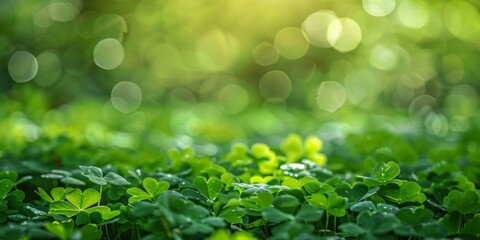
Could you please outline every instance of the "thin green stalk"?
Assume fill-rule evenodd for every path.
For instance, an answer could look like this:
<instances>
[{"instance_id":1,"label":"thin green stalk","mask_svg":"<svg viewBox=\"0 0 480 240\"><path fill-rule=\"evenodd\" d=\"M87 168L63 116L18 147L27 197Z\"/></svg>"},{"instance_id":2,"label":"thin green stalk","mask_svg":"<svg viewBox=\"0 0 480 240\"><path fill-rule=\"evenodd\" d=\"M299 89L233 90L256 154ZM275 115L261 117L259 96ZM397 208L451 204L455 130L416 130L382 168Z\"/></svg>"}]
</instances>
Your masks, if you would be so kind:
<instances>
[{"instance_id":1,"label":"thin green stalk","mask_svg":"<svg viewBox=\"0 0 480 240\"><path fill-rule=\"evenodd\" d=\"M109 225L105 224L105 230L107 237L108 240L110 240L109 231L108 230L108 226Z\"/></svg>"},{"instance_id":2,"label":"thin green stalk","mask_svg":"<svg viewBox=\"0 0 480 240\"><path fill-rule=\"evenodd\" d=\"M334 218L334 232L336 236L336 227L337 229L336 225L336 221L337 219L335 215Z\"/></svg>"},{"instance_id":3,"label":"thin green stalk","mask_svg":"<svg viewBox=\"0 0 480 240\"><path fill-rule=\"evenodd\" d=\"M141 239L141 235L140 230L137 223L133 223L135 224L132 224L132 240L135 239L136 236L136 239Z\"/></svg>"},{"instance_id":4,"label":"thin green stalk","mask_svg":"<svg viewBox=\"0 0 480 240\"><path fill-rule=\"evenodd\" d=\"M460 223L458 229L458 233L460 233L462 229L462 227L464 220L465 215L463 214L462 213Z\"/></svg>"},{"instance_id":5,"label":"thin green stalk","mask_svg":"<svg viewBox=\"0 0 480 240\"><path fill-rule=\"evenodd\" d=\"M163 217L161 220L161 223L167 235L168 240L169 239L172 239L172 237L173 239L172 234L169 228L167 223Z\"/></svg>"},{"instance_id":6,"label":"thin green stalk","mask_svg":"<svg viewBox=\"0 0 480 240\"><path fill-rule=\"evenodd\" d=\"M103 189L103 185L100 185L100 191L99 189L100 196L100 200L98 202L97 206L100 206L102 193Z\"/></svg>"},{"instance_id":7,"label":"thin green stalk","mask_svg":"<svg viewBox=\"0 0 480 240\"><path fill-rule=\"evenodd\" d=\"M135 232L135 228L133 223L132 225L132 231L131 236L131 240L134 240Z\"/></svg>"},{"instance_id":8,"label":"thin green stalk","mask_svg":"<svg viewBox=\"0 0 480 240\"><path fill-rule=\"evenodd\" d=\"M327 211L326 218L326 222L324 234L325 236L328 230L329 220L329 214Z\"/></svg>"}]
</instances>

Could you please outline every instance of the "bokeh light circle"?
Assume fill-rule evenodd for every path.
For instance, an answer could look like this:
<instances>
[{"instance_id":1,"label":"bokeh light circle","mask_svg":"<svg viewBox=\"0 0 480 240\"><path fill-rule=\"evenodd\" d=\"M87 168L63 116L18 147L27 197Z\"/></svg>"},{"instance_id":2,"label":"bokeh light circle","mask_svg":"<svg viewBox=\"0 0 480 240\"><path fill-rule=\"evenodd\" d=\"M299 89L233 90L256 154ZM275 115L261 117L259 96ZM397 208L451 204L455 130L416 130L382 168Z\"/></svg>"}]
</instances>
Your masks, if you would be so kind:
<instances>
[{"instance_id":1,"label":"bokeh light circle","mask_svg":"<svg viewBox=\"0 0 480 240\"><path fill-rule=\"evenodd\" d=\"M34 80L37 84L43 87L47 87L53 85L59 78L62 72L61 61L55 53L48 51L46 51L37 56L37 59L39 67L38 72Z\"/></svg>"},{"instance_id":2,"label":"bokeh light circle","mask_svg":"<svg viewBox=\"0 0 480 240\"><path fill-rule=\"evenodd\" d=\"M78 9L72 3L64 2L54 2L48 6L48 10L50 18L55 21L62 22L67 22L73 20L78 14Z\"/></svg>"},{"instance_id":3,"label":"bokeh light circle","mask_svg":"<svg viewBox=\"0 0 480 240\"><path fill-rule=\"evenodd\" d=\"M362 38L362 34L360 26L353 19L349 18L342 18L334 20L330 24L328 30L327 38L329 42L333 47L336 50L340 52L348 52L354 50L359 44Z\"/></svg>"},{"instance_id":4,"label":"bokeh light circle","mask_svg":"<svg viewBox=\"0 0 480 240\"><path fill-rule=\"evenodd\" d=\"M34 55L28 52L24 51L16 51L10 58L8 65L8 70L11 77L14 81L19 82L26 82L32 80L36 76L38 69L38 64L37 60Z\"/></svg>"},{"instance_id":5,"label":"bokeh light circle","mask_svg":"<svg viewBox=\"0 0 480 240\"><path fill-rule=\"evenodd\" d=\"M261 78L259 82L259 89L262 96L265 100L271 99L284 100L290 95L292 87L291 81L287 74L282 71L277 70L273 70L264 74Z\"/></svg>"},{"instance_id":6,"label":"bokeh light circle","mask_svg":"<svg viewBox=\"0 0 480 240\"><path fill-rule=\"evenodd\" d=\"M396 68L397 66L399 61L399 57L395 49L391 47L383 45L376 45L372 50L369 57L369 61L372 66L378 69L383 70L392 70Z\"/></svg>"},{"instance_id":7,"label":"bokeh light circle","mask_svg":"<svg viewBox=\"0 0 480 240\"><path fill-rule=\"evenodd\" d=\"M408 27L417 29L422 27L426 24L429 19L429 11L428 7L424 1L418 0L402 0L398 8L398 16L401 23Z\"/></svg>"},{"instance_id":8,"label":"bokeh light circle","mask_svg":"<svg viewBox=\"0 0 480 240\"><path fill-rule=\"evenodd\" d=\"M215 72L223 70L229 68L233 63L237 57L239 53L239 44L237 38L233 35L229 33L223 31L219 29L216 29L206 33L198 39L197 44L197 49L196 53L197 61L200 63L204 70Z\"/></svg>"},{"instance_id":9,"label":"bokeh light circle","mask_svg":"<svg viewBox=\"0 0 480 240\"><path fill-rule=\"evenodd\" d=\"M113 88L111 92L111 101L113 106L119 111L123 113L129 113L135 111L139 106L142 100L142 92L139 86L134 83L126 81L123 81L116 84Z\"/></svg>"},{"instance_id":10,"label":"bokeh light circle","mask_svg":"<svg viewBox=\"0 0 480 240\"><path fill-rule=\"evenodd\" d=\"M249 96L247 91L242 87L235 84L229 84L220 90L218 97L218 102L221 108L226 112L230 114L235 114L240 112L245 109L247 105L249 100Z\"/></svg>"},{"instance_id":11,"label":"bokeh light circle","mask_svg":"<svg viewBox=\"0 0 480 240\"><path fill-rule=\"evenodd\" d=\"M124 58L124 49L121 43L116 39L112 38L108 38L102 40L96 44L93 53L95 64L99 67L107 70L111 70L119 66L123 62Z\"/></svg>"},{"instance_id":12,"label":"bokeh light circle","mask_svg":"<svg viewBox=\"0 0 480 240\"><path fill-rule=\"evenodd\" d=\"M255 62L260 65L263 66L268 66L273 64L276 63L279 57L279 54L277 50L273 44L267 42L263 42L255 46L255 47L252 52L252 56Z\"/></svg>"},{"instance_id":13,"label":"bokeh light circle","mask_svg":"<svg viewBox=\"0 0 480 240\"><path fill-rule=\"evenodd\" d=\"M275 35L274 42L275 47L277 48L281 56L287 59L299 59L305 55L309 48L309 43L304 33L301 29L294 27L288 27L281 30Z\"/></svg>"},{"instance_id":14,"label":"bokeh light circle","mask_svg":"<svg viewBox=\"0 0 480 240\"><path fill-rule=\"evenodd\" d=\"M332 46L331 42L327 39L329 26L334 20L338 19L334 13L330 11L317 11L306 18L302 25L302 29L307 36L310 42L314 46L324 48L328 48Z\"/></svg>"},{"instance_id":15,"label":"bokeh light circle","mask_svg":"<svg viewBox=\"0 0 480 240\"><path fill-rule=\"evenodd\" d=\"M347 98L346 92L344 88L340 83L333 81L323 81L317 91L317 95L316 99L318 107L323 110L332 113L338 110L345 102Z\"/></svg>"},{"instance_id":16,"label":"bokeh light circle","mask_svg":"<svg viewBox=\"0 0 480 240\"><path fill-rule=\"evenodd\" d=\"M363 8L366 12L372 16L379 17L386 16L390 14L395 8L396 4L396 0L363 0L362 3Z\"/></svg>"}]
</instances>

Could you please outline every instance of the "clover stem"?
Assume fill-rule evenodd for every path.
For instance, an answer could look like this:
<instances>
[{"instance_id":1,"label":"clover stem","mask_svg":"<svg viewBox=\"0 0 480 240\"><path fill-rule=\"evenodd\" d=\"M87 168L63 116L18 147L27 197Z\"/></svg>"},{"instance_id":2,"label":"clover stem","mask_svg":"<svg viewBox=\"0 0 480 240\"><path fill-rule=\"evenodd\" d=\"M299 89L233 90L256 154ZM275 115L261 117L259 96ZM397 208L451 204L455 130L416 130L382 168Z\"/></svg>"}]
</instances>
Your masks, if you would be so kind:
<instances>
[{"instance_id":1,"label":"clover stem","mask_svg":"<svg viewBox=\"0 0 480 240\"><path fill-rule=\"evenodd\" d=\"M97 206L100 206L102 194L103 189L103 185L100 185L100 190L99 191L100 195L100 199L97 204Z\"/></svg>"},{"instance_id":2,"label":"clover stem","mask_svg":"<svg viewBox=\"0 0 480 240\"><path fill-rule=\"evenodd\" d=\"M161 223L167 235L168 240L169 239L172 239L172 235L169 228L167 223L166 222L164 218L162 218L161 221Z\"/></svg>"},{"instance_id":3,"label":"clover stem","mask_svg":"<svg viewBox=\"0 0 480 240\"><path fill-rule=\"evenodd\" d=\"M337 219L335 215L334 217L334 229L333 229L336 234L336 219Z\"/></svg>"},{"instance_id":4,"label":"clover stem","mask_svg":"<svg viewBox=\"0 0 480 240\"><path fill-rule=\"evenodd\" d=\"M131 236L131 240L134 240L135 230L135 228L133 224L132 225L132 231Z\"/></svg>"},{"instance_id":5,"label":"clover stem","mask_svg":"<svg viewBox=\"0 0 480 240\"><path fill-rule=\"evenodd\" d=\"M110 240L110 238L108 228L108 224L105 224L105 230L107 237L108 240Z\"/></svg>"},{"instance_id":6,"label":"clover stem","mask_svg":"<svg viewBox=\"0 0 480 240\"><path fill-rule=\"evenodd\" d=\"M465 220L466 216L467 215L463 214L462 213L461 218L458 230L459 233L462 231L464 223L466 222Z\"/></svg>"},{"instance_id":7,"label":"clover stem","mask_svg":"<svg viewBox=\"0 0 480 240\"><path fill-rule=\"evenodd\" d=\"M328 232L329 218L329 213L327 210L326 219L325 231L324 233L326 236L327 230Z\"/></svg>"}]
</instances>

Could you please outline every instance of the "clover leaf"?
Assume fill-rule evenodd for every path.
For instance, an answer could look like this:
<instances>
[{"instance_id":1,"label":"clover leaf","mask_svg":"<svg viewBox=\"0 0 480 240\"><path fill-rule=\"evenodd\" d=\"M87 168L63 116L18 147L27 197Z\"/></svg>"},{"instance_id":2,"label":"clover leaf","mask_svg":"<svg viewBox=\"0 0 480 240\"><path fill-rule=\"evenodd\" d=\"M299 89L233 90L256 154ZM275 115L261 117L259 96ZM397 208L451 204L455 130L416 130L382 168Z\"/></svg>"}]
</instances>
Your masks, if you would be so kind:
<instances>
[{"instance_id":1,"label":"clover leaf","mask_svg":"<svg viewBox=\"0 0 480 240\"><path fill-rule=\"evenodd\" d=\"M199 176L200 177L196 177L193 181L193 184L198 191L200 191L205 197L211 201L214 201L221 191L223 187L223 184L220 179L213 177L209 179L208 178L208 182L205 177Z\"/></svg>"},{"instance_id":2,"label":"clover leaf","mask_svg":"<svg viewBox=\"0 0 480 240\"><path fill-rule=\"evenodd\" d=\"M242 217L245 215L245 210L241 208L235 207L227 207L222 210L218 216L223 218L226 221L230 223L235 224L242 223L243 221Z\"/></svg>"},{"instance_id":3,"label":"clover leaf","mask_svg":"<svg viewBox=\"0 0 480 240\"><path fill-rule=\"evenodd\" d=\"M372 173L372 177L377 180L383 182L387 182L392 180L397 176L400 174L400 168L398 164L392 161L386 163L382 162L379 162L374 169Z\"/></svg>"},{"instance_id":4,"label":"clover leaf","mask_svg":"<svg viewBox=\"0 0 480 240\"><path fill-rule=\"evenodd\" d=\"M133 203L144 200L151 200L166 191L170 186L169 182L163 181L157 181L156 179L149 177L148 177L143 180L143 186L146 191L136 187L129 188L126 192L133 196L128 199L129 203Z\"/></svg>"},{"instance_id":5,"label":"clover leaf","mask_svg":"<svg viewBox=\"0 0 480 240\"><path fill-rule=\"evenodd\" d=\"M14 183L9 179L1 179L0 182L0 200L3 200L8 194L12 189L14 185Z\"/></svg>"},{"instance_id":6,"label":"clover leaf","mask_svg":"<svg viewBox=\"0 0 480 240\"><path fill-rule=\"evenodd\" d=\"M467 214L474 213L480 209L480 203L478 193L472 190L468 190L463 193L455 189L450 191L443 201L444 204L447 208L449 212L457 211L463 214Z\"/></svg>"},{"instance_id":7,"label":"clover leaf","mask_svg":"<svg viewBox=\"0 0 480 240\"><path fill-rule=\"evenodd\" d=\"M346 213L346 209L348 205L347 203L347 199L341 196L334 192L329 195L328 198L323 194L313 194L309 197L305 199L314 206L323 209L327 211L327 213L337 217L341 217L345 215Z\"/></svg>"},{"instance_id":8,"label":"clover leaf","mask_svg":"<svg viewBox=\"0 0 480 240\"><path fill-rule=\"evenodd\" d=\"M81 168L83 170L81 174L86 177L92 182L96 184L101 186L105 185L110 184L117 186L122 186L131 184L126 180L126 179L116 173L112 172L108 173L104 178L102 169L99 168L94 166L80 166L80 170Z\"/></svg>"},{"instance_id":9,"label":"clover leaf","mask_svg":"<svg viewBox=\"0 0 480 240\"><path fill-rule=\"evenodd\" d=\"M271 193L267 192L260 192L253 194L249 198L242 201L242 204L247 207L260 210L270 206L272 204L273 196Z\"/></svg>"},{"instance_id":10,"label":"clover leaf","mask_svg":"<svg viewBox=\"0 0 480 240\"><path fill-rule=\"evenodd\" d=\"M390 201L400 204L408 202L414 202L423 203L426 199L425 194L421 193L421 188L419 184L415 182L405 182L400 186L397 184L390 183L382 187L379 192L381 195Z\"/></svg>"},{"instance_id":11,"label":"clover leaf","mask_svg":"<svg viewBox=\"0 0 480 240\"><path fill-rule=\"evenodd\" d=\"M433 217L434 215L432 211L428 209L405 208L404 208L402 208L395 214L397 218L409 225L414 226L430 221Z\"/></svg>"},{"instance_id":12,"label":"clover leaf","mask_svg":"<svg viewBox=\"0 0 480 240\"><path fill-rule=\"evenodd\" d=\"M40 188L37 189L36 193L44 200L51 203L56 201L60 201L65 199L65 195L69 193L75 189L71 188L55 187L57 188L53 188L50 192L51 196L48 195L44 189Z\"/></svg>"},{"instance_id":13,"label":"clover leaf","mask_svg":"<svg viewBox=\"0 0 480 240\"><path fill-rule=\"evenodd\" d=\"M51 202L49 208L49 214L58 214L63 215L67 217L71 217L76 215L82 212L91 213L95 212L100 213L103 220L108 220L120 214L120 211L111 211L111 209L105 206L100 206L90 207L99 202L101 197L99 192L93 189L87 189L83 192L79 189L75 189L65 194L65 199L68 201L62 200Z\"/></svg>"},{"instance_id":14,"label":"clover leaf","mask_svg":"<svg viewBox=\"0 0 480 240\"><path fill-rule=\"evenodd\" d=\"M369 189L367 185L363 183L358 183L352 186L350 184L346 183L342 183L338 185L337 185L335 189L335 192L339 195L347 198L349 202L356 202L364 198L367 193L368 193Z\"/></svg>"},{"instance_id":15,"label":"clover leaf","mask_svg":"<svg viewBox=\"0 0 480 240\"><path fill-rule=\"evenodd\" d=\"M303 204L300 209L295 215L295 219L302 222L313 222L317 221L323 217L324 211L314 207L308 204Z\"/></svg>"},{"instance_id":16,"label":"clover leaf","mask_svg":"<svg viewBox=\"0 0 480 240\"><path fill-rule=\"evenodd\" d=\"M262 211L262 216L267 219L268 219L268 221L276 223L290 220L293 220L294 218L293 216L278 209L274 207L270 207L263 210Z\"/></svg>"},{"instance_id":17,"label":"clover leaf","mask_svg":"<svg viewBox=\"0 0 480 240\"><path fill-rule=\"evenodd\" d=\"M80 166L80 170L81 168L83 171L81 174L86 177L91 181L96 184L101 185L107 185L107 181L105 180L103 176L103 172L100 168L93 166Z\"/></svg>"},{"instance_id":18,"label":"clover leaf","mask_svg":"<svg viewBox=\"0 0 480 240\"><path fill-rule=\"evenodd\" d=\"M65 195L67 200L71 203L76 207L82 210L91 206L98 202L99 202L101 197L99 192L93 189L87 189L82 193L80 189L77 189Z\"/></svg>"},{"instance_id":19,"label":"clover leaf","mask_svg":"<svg viewBox=\"0 0 480 240\"><path fill-rule=\"evenodd\" d=\"M472 236L478 239L480 238L480 213L476 213L473 218L468 221L465 225L464 230L463 228L462 234L464 234Z\"/></svg>"}]
</instances>

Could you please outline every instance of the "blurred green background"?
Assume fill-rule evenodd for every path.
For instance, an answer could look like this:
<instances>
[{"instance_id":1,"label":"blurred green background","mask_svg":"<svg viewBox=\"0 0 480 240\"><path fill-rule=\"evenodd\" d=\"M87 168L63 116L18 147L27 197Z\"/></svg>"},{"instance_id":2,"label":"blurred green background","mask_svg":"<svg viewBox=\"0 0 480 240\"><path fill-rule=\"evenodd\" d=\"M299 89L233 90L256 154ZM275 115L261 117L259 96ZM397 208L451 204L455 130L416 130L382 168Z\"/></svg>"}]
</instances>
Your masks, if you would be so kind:
<instances>
[{"instance_id":1,"label":"blurred green background","mask_svg":"<svg viewBox=\"0 0 480 240\"><path fill-rule=\"evenodd\" d=\"M347 132L360 132L367 128L386 129L409 134L425 134L434 138L451 138L479 127L478 102L480 49L480 1L364 0L241 0L112 0L108 1L78 0L2 0L0 6L0 149L12 149L28 141L34 141L43 136L52 137L67 135L79 141L87 141L93 144L134 148L172 143L180 147L190 145L194 142L228 143L266 137L279 137L291 132L303 134L319 134L327 140ZM206 153L216 153L215 145L207 144L203 148Z\"/></svg>"}]
</instances>

